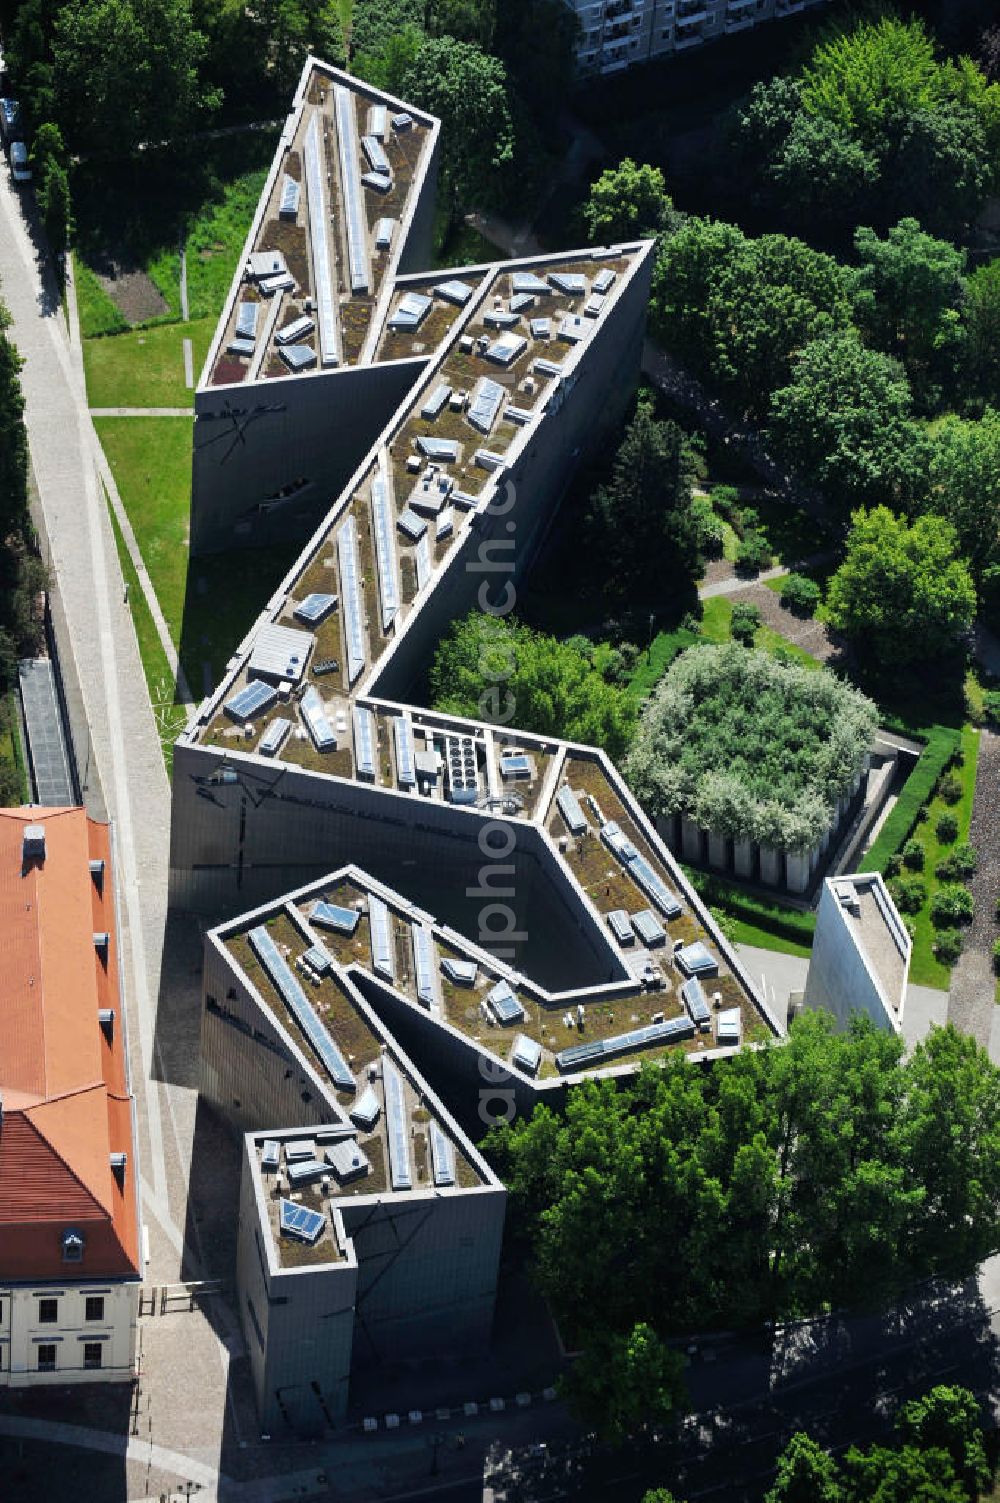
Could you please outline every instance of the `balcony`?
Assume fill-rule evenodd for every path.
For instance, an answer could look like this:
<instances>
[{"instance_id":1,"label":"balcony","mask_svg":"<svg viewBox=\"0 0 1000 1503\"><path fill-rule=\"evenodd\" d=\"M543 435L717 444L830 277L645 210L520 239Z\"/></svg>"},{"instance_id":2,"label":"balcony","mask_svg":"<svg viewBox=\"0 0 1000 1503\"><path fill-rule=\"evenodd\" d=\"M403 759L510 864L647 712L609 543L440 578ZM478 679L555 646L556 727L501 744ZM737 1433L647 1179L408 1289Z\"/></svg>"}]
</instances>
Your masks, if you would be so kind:
<instances>
[{"instance_id":1,"label":"balcony","mask_svg":"<svg viewBox=\"0 0 1000 1503\"><path fill-rule=\"evenodd\" d=\"M706 38L699 32L692 34L678 34L675 39L675 51L683 51L702 44Z\"/></svg>"},{"instance_id":2,"label":"balcony","mask_svg":"<svg viewBox=\"0 0 1000 1503\"><path fill-rule=\"evenodd\" d=\"M708 9L702 4L690 6L685 8L679 7L677 14L677 26L692 26L704 22L708 17ZM799 3L804 3L804 0L799 0Z\"/></svg>"},{"instance_id":3,"label":"balcony","mask_svg":"<svg viewBox=\"0 0 1000 1503\"><path fill-rule=\"evenodd\" d=\"M745 15L741 17L727 17L725 24L725 35L731 35L743 31L752 27L755 23L755 18L751 15Z\"/></svg>"}]
</instances>

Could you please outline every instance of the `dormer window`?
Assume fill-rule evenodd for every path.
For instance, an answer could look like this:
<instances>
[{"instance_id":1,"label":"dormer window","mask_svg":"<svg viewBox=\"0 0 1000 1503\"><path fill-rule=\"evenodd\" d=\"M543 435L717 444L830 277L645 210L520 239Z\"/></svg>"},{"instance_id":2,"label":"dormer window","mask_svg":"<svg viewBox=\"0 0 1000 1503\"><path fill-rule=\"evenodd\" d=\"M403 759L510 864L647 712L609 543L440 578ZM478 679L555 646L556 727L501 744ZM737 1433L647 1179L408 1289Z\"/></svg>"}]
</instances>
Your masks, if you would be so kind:
<instances>
[{"instance_id":1,"label":"dormer window","mask_svg":"<svg viewBox=\"0 0 1000 1503\"><path fill-rule=\"evenodd\" d=\"M85 1241L84 1236L79 1230L71 1228L63 1232L61 1241L63 1261L67 1263L82 1263Z\"/></svg>"}]
</instances>

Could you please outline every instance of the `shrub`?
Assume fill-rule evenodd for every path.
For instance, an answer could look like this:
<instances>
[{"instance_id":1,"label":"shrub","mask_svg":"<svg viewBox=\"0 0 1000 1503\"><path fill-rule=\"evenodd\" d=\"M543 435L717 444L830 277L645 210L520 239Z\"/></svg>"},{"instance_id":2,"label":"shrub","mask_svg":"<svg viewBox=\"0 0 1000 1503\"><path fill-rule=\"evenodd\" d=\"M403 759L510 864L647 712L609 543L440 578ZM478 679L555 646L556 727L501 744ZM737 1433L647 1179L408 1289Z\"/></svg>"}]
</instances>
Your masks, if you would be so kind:
<instances>
[{"instance_id":1,"label":"shrub","mask_svg":"<svg viewBox=\"0 0 1000 1503\"><path fill-rule=\"evenodd\" d=\"M734 518L735 525L741 537L745 537L748 533L760 531L760 519L758 511L750 506L739 509Z\"/></svg>"},{"instance_id":2,"label":"shrub","mask_svg":"<svg viewBox=\"0 0 1000 1503\"><path fill-rule=\"evenodd\" d=\"M916 839L911 839L904 845L902 853L902 862L910 871L923 871L925 862L925 853L922 845Z\"/></svg>"},{"instance_id":3,"label":"shrub","mask_svg":"<svg viewBox=\"0 0 1000 1503\"><path fill-rule=\"evenodd\" d=\"M695 633L700 633L701 629L701 616L690 611L682 617L680 624L681 629Z\"/></svg>"},{"instance_id":4,"label":"shrub","mask_svg":"<svg viewBox=\"0 0 1000 1503\"><path fill-rule=\"evenodd\" d=\"M752 531L745 534L738 547L735 561L737 572L744 574L753 574L769 568L773 559L766 538L760 532Z\"/></svg>"},{"instance_id":5,"label":"shrub","mask_svg":"<svg viewBox=\"0 0 1000 1503\"><path fill-rule=\"evenodd\" d=\"M967 879L973 875L977 866L977 853L974 847L967 843L959 844L935 869L935 874L941 881L952 882Z\"/></svg>"},{"instance_id":6,"label":"shrub","mask_svg":"<svg viewBox=\"0 0 1000 1503\"><path fill-rule=\"evenodd\" d=\"M899 876L890 880L888 887L894 902L902 914L915 914L920 911L926 898L926 885L918 876Z\"/></svg>"},{"instance_id":7,"label":"shrub","mask_svg":"<svg viewBox=\"0 0 1000 1503\"><path fill-rule=\"evenodd\" d=\"M1000 938L993 942L993 965L996 972L1000 974Z\"/></svg>"},{"instance_id":8,"label":"shrub","mask_svg":"<svg viewBox=\"0 0 1000 1503\"><path fill-rule=\"evenodd\" d=\"M931 902L931 918L936 928L942 928L960 923L966 923L972 919L974 910L973 895L967 887L956 883L949 883L936 890Z\"/></svg>"},{"instance_id":9,"label":"shrub","mask_svg":"<svg viewBox=\"0 0 1000 1503\"><path fill-rule=\"evenodd\" d=\"M944 843L949 843L957 839L958 829L958 823L957 816L949 812L945 812L940 815L936 823L935 829L938 840Z\"/></svg>"},{"instance_id":10,"label":"shrub","mask_svg":"<svg viewBox=\"0 0 1000 1503\"><path fill-rule=\"evenodd\" d=\"M1000 725L1000 690L988 690L983 695L983 707L986 720L995 725Z\"/></svg>"},{"instance_id":11,"label":"shrub","mask_svg":"<svg viewBox=\"0 0 1000 1503\"><path fill-rule=\"evenodd\" d=\"M937 958L945 965L953 965L959 957L963 946L963 934L958 928L949 928L938 931L932 946L933 951Z\"/></svg>"},{"instance_id":12,"label":"shrub","mask_svg":"<svg viewBox=\"0 0 1000 1503\"><path fill-rule=\"evenodd\" d=\"M713 510L711 503L706 497L694 496L691 502L691 513L695 521L698 537L698 547L703 556L710 558L719 558L723 553L725 535L723 523Z\"/></svg>"},{"instance_id":13,"label":"shrub","mask_svg":"<svg viewBox=\"0 0 1000 1503\"><path fill-rule=\"evenodd\" d=\"M751 603L742 602L735 605L732 612L730 627L732 639L746 646L752 645L755 633L759 629L762 620L760 611L757 606Z\"/></svg>"},{"instance_id":14,"label":"shrub","mask_svg":"<svg viewBox=\"0 0 1000 1503\"><path fill-rule=\"evenodd\" d=\"M884 875L887 879L898 875L901 869L901 857L898 853L894 853L887 858L884 865ZM1000 900L998 900L998 910L1000 910Z\"/></svg>"},{"instance_id":15,"label":"shrub","mask_svg":"<svg viewBox=\"0 0 1000 1503\"><path fill-rule=\"evenodd\" d=\"M809 617L813 615L820 601L821 592L817 583L803 575L792 573L783 581L780 596L782 606L803 617Z\"/></svg>"},{"instance_id":16,"label":"shrub","mask_svg":"<svg viewBox=\"0 0 1000 1503\"><path fill-rule=\"evenodd\" d=\"M947 803L952 805L958 803L962 796L962 787L961 780L955 772L949 771L942 776L939 782L937 791L940 797Z\"/></svg>"},{"instance_id":17,"label":"shrub","mask_svg":"<svg viewBox=\"0 0 1000 1503\"><path fill-rule=\"evenodd\" d=\"M727 485L716 485L712 491L712 504L714 509L733 525L737 522L740 512L738 491L735 487Z\"/></svg>"}]
</instances>

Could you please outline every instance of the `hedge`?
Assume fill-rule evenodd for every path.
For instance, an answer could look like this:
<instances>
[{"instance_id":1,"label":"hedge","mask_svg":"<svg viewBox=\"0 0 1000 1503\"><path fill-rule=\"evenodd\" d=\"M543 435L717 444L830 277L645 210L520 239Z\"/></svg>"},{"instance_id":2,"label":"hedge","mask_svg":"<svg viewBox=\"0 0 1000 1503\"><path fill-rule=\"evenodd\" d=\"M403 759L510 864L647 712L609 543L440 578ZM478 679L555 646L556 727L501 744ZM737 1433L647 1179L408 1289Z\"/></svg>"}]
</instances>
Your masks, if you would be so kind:
<instances>
[{"instance_id":1,"label":"hedge","mask_svg":"<svg viewBox=\"0 0 1000 1503\"><path fill-rule=\"evenodd\" d=\"M878 836L864 858L865 869L883 871L888 858L898 852L910 837L916 825L920 811L932 798L936 783L958 748L961 735L959 728L934 724L923 735L926 745Z\"/></svg>"}]
</instances>

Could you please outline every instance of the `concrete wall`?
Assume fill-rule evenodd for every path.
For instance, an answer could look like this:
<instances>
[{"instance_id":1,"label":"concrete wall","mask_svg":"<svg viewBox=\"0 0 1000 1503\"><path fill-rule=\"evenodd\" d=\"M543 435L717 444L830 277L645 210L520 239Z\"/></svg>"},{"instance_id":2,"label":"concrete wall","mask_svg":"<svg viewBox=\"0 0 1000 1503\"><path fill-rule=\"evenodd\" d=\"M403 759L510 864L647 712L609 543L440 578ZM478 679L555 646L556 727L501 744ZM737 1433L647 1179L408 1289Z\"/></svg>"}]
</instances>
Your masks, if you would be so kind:
<instances>
[{"instance_id":1,"label":"concrete wall","mask_svg":"<svg viewBox=\"0 0 1000 1503\"><path fill-rule=\"evenodd\" d=\"M817 922L804 994L804 1004L807 1008L826 1011L835 1018L838 1031L845 1031L854 1012L864 1014L883 1030L895 1031L894 1024L876 981L855 939L849 917L829 885L824 884L817 913Z\"/></svg>"},{"instance_id":2,"label":"concrete wall","mask_svg":"<svg viewBox=\"0 0 1000 1503\"><path fill-rule=\"evenodd\" d=\"M358 1265L354 1360L361 1367L412 1359L484 1353L491 1336L506 1204L506 1191L488 1186L459 1193L423 1193L386 1197L379 1205L345 1203L342 1209L345 1230L352 1239Z\"/></svg>"},{"instance_id":3,"label":"concrete wall","mask_svg":"<svg viewBox=\"0 0 1000 1503\"><path fill-rule=\"evenodd\" d=\"M36 1387L82 1383L129 1382L134 1375L138 1308L139 1280L96 1280L85 1283L62 1282L58 1285L0 1287L0 1387ZM55 1345L55 1371L38 1371L38 1347L43 1344ZM41 1298L58 1298L57 1321L41 1323L38 1319ZM84 1368L84 1345L90 1341L101 1345L101 1368ZM86 1298L99 1297L105 1301L101 1320L86 1319Z\"/></svg>"},{"instance_id":4,"label":"concrete wall","mask_svg":"<svg viewBox=\"0 0 1000 1503\"><path fill-rule=\"evenodd\" d=\"M485 861L477 839L489 816L446 803L325 777L319 773L267 763L237 764L237 783L210 786L211 798L200 798L198 781L218 772L219 753L178 744L174 750L171 844L171 903L213 914L219 921L325 875L350 860L409 895L442 921L461 929L477 921L478 905L466 897L467 888L478 889ZM611 953L592 936L563 873L531 824L515 824L516 847L510 856L509 903L523 938L515 943L511 963L530 965L535 980L568 988L611 980Z\"/></svg>"},{"instance_id":5,"label":"concrete wall","mask_svg":"<svg viewBox=\"0 0 1000 1503\"><path fill-rule=\"evenodd\" d=\"M254 1131L274 1123L290 1126L319 1125L337 1119L314 1072L303 1068L301 1061L279 1033L272 1020L207 938L204 949L202 1028L200 1044L200 1093L238 1132Z\"/></svg>"},{"instance_id":6,"label":"concrete wall","mask_svg":"<svg viewBox=\"0 0 1000 1503\"><path fill-rule=\"evenodd\" d=\"M192 557L202 553L305 539L351 478L361 454L372 445L427 364L422 359L364 368L349 368L198 391L195 396L190 547ZM304 479L310 486L286 501L275 500L282 488Z\"/></svg>"},{"instance_id":7,"label":"concrete wall","mask_svg":"<svg viewBox=\"0 0 1000 1503\"><path fill-rule=\"evenodd\" d=\"M352 1261L279 1270L270 1252L258 1182L251 1161L253 1138L244 1139L237 1263L237 1287L240 1315L262 1429L265 1433L288 1426L298 1434L316 1434L344 1417L347 1406L358 1270Z\"/></svg>"}]
</instances>

